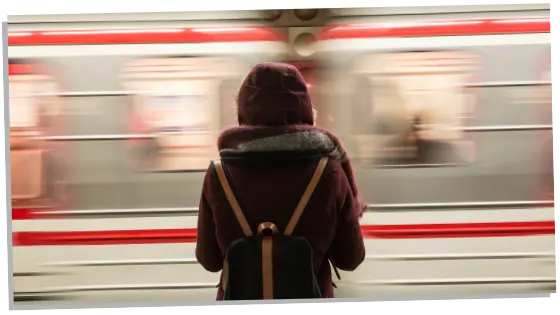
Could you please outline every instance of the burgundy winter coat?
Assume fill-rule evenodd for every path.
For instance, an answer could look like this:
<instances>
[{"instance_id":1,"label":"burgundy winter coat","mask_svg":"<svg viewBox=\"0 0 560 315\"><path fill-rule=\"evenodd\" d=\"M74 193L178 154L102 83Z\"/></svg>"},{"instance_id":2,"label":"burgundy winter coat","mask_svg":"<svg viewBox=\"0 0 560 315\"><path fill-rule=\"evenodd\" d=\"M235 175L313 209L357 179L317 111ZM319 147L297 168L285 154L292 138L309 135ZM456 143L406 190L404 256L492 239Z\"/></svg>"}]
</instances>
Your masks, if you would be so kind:
<instances>
[{"instance_id":1,"label":"burgundy winter coat","mask_svg":"<svg viewBox=\"0 0 560 315\"><path fill-rule=\"evenodd\" d=\"M365 250L359 220L365 206L361 199L354 181L352 170L344 149L334 135L313 126L313 115L311 101L303 78L296 68L285 64L263 63L254 67L242 85L238 97L238 118L240 126L224 131L218 139L218 149L230 176L231 185L250 224L254 227L263 222L274 222L282 232L286 226L317 164L316 156L330 156L330 161L294 232L294 236L305 236L314 250L314 266L322 295L326 298L333 298L333 288L329 258L335 266L342 270L351 271L357 268L365 258ZM221 272L227 248L232 241L245 237L225 196L214 170L209 168L204 179L199 211L196 256L201 265L210 272ZM223 292L220 285L216 300L222 300Z\"/></svg>"}]
</instances>

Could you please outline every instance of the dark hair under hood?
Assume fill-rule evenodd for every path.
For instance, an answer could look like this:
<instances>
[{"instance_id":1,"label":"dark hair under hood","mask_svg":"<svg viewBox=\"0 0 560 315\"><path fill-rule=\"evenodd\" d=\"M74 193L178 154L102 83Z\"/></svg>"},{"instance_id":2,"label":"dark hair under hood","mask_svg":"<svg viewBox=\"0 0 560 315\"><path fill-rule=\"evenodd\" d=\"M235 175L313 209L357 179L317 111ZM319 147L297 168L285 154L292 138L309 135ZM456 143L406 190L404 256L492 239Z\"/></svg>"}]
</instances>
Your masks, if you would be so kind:
<instances>
[{"instance_id":1,"label":"dark hair under hood","mask_svg":"<svg viewBox=\"0 0 560 315\"><path fill-rule=\"evenodd\" d=\"M222 132L218 139L218 148L221 154L225 151L261 151L272 152L276 151L319 150L327 152L333 157L340 160L349 182L355 199L360 206L359 211L361 216L366 207L361 197L355 181L354 174L349 158L342 144L337 137L328 131L314 126L313 106L305 80L298 70L292 65L281 63L261 63L254 66L245 79L239 91L237 102L238 120L239 126L228 129Z\"/></svg>"}]
</instances>

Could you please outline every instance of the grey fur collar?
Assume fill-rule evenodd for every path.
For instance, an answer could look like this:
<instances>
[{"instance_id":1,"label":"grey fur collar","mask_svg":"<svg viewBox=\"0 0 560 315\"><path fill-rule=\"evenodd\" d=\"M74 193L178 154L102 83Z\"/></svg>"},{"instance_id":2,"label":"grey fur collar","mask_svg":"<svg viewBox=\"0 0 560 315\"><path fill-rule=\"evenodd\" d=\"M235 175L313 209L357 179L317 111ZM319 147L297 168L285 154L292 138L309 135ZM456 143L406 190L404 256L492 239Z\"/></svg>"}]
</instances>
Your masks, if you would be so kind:
<instances>
[{"instance_id":1,"label":"grey fur collar","mask_svg":"<svg viewBox=\"0 0 560 315\"><path fill-rule=\"evenodd\" d=\"M340 158L340 154L337 149L335 144L326 134L316 131L302 131L291 133L266 137L244 142L238 145L233 151L242 152L261 152L290 151L294 152L301 151L307 151L318 150L328 152L330 152L330 155L336 158Z\"/></svg>"}]
</instances>

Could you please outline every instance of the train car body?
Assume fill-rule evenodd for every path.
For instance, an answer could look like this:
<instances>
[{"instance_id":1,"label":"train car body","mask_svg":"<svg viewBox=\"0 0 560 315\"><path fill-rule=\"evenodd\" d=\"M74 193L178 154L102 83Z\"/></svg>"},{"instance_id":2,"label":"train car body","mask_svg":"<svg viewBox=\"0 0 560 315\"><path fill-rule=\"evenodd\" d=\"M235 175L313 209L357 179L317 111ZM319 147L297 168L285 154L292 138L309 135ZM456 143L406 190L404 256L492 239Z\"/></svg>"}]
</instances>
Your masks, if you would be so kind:
<instances>
[{"instance_id":1,"label":"train car body","mask_svg":"<svg viewBox=\"0 0 560 315\"><path fill-rule=\"evenodd\" d=\"M367 250L371 255L390 254L395 259L390 262L366 261L358 272L342 275L355 281L352 285L339 285L339 292L353 296L424 296L555 291L554 233L530 232L521 236L507 236L507 230L554 223L553 197L542 195L542 174L553 175L548 166L553 153L544 146L552 129L551 116L544 114L552 108L551 102L540 97L539 93L550 95L550 80L545 80L549 67L542 68L550 56L550 26L547 14L511 13L507 14L442 14L438 16L384 16L349 18L333 21L322 33L317 55L321 61L319 112L336 119L322 119L343 138L357 167L358 185L373 205L363 224L427 224L418 229L457 229L465 233L484 226L477 237L465 235L459 239L425 238L419 235L409 235L400 240L377 240L368 242ZM424 121L417 125L417 117Z\"/></svg>"},{"instance_id":2,"label":"train car body","mask_svg":"<svg viewBox=\"0 0 560 315\"><path fill-rule=\"evenodd\" d=\"M354 273L343 273L334 295L340 298L394 298L555 292L554 214L553 199L536 198L535 185L539 163L535 163L535 141L551 130L552 121L534 123L539 106L532 96L534 86L544 84L538 61L550 52L549 17L510 16L506 19L479 17L408 21L406 26L370 23L371 16L327 26L319 37L317 67L313 76L313 97L319 111L319 123L342 137L353 157L360 188L370 207L361 222L367 248L366 262ZM66 183L69 199L63 206L48 208L24 207L12 209L14 287L16 302L64 299L94 302L125 302L212 301L215 297L219 275L207 272L195 260L197 208L204 171L210 159L218 156L213 144L220 130L236 123L232 99L240 81L254 62L286 59L286 44L266 27L246 25L172 25L144 28L39 30L22 27L9 31L9 62L44 64L56 70L65 90L57 93L63 100L61 114L67 123L64 135L43 136L44 141L66 143L72 179ZM406 126L413 119L392 109L393 101L380 100L370 84L357 90L355 82L383 73L435 73L441 76L428 81L456 88L443 97L450 103L468 104L451 110L433 125L444 125L451 133L432 128L434 138L457 140L466 151L464 161L412 163L372 163L361 157L360 141L368 143L376 132L367 131L365 139L352 127L371 124L367 110L380 117L378 109L394 118L388 125ZM433 60L454 60L443 67L457 81L443 75ZM438 114L443 102L434 110L426 100L417 112ZM416 92L433 88L416 89L422 80L402 79ZM391 66L389 70L374 66L379 55ZM467 112L468 118L448 122L458 113ZM394 136L407 128L389 128Z\"/></svg>"},{"instance_id":3,"label":"train car body","mask_svg":"<svg viewBox=\"0 0 560 315\"><path fill-rule=\"evenodd\" d=\"M18 187L31 188L38 187L45 172L38 171L40 159L22 161L19 151L12 151L12 185L13 251L15 301L55 299L61 294L95 299L99 295L120 301L118 286L146 285L156 287L180 280L186 284L175 298L190 300L189 295L199 295L197 283L205 283L214 289L214 275L208 274L188 259L186 264L174 265L173 260L191 256L193 246L172 240L167 244L130 245L130 240L118 245L95 241L87 232L103 233L115 233L126 238L124 230L150 233L159 229L185 229L195 227L197 201L204 170L217 155L213 150L218 132L236 122L234 106L236 89L252 65L260 61L280 60L286 54L286 45L275 31L262 25L223 21L219 23L178 22L117 24L118 28L108 29L97 24L73 28L59 27L54 30L52 24L24 26L18 25L9 31L9 48L10 70L21 64L55 69L61 89L49 92L60 100L58 117L68 122L63 133L25 136L45 143L64 144L69 148L67 164L72 176L65 189L70 196L65 204L42 206L16 203L21 198ZM23 107L17 93L11 93L11 113ZM28 91L26 97L36 102L46 94ZM153 283L154 265L158 271L161 266L157 259L163 260L163 271ZM138 264L137 259L156 259L155 265ZM95 260L109 263L109 268L90 266ZM12 118L11 131L14 136L18 120ZM20 76L12 71L10 88ZM127 292L123 293L137 299L137 291ZM23 170L31 171L36 177L24 176ZM133 260L132 267L119 262ZM30 120L29 113L18 115ZM52 267L51 263L64 265L60 268ZM117 276L127 269L125 278ZM139 238L153 239L148 234ZM108 286L96 291L95 286ZM148 288L148 296L155 294ZM91 254L79 254L83 250Z\"/></svg>"}]
</instances>

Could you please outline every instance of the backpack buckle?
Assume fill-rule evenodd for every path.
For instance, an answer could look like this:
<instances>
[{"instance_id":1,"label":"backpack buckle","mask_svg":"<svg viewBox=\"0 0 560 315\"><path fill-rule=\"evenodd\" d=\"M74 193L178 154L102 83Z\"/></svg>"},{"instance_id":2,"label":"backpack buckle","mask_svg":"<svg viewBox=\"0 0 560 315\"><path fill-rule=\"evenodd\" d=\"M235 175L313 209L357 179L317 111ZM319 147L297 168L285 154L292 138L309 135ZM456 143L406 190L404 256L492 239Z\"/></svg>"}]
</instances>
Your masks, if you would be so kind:
<instances>
[{"instance_id":1,"label":"backpack buckle","mask_svg":"<svg viewBox=\"0 0 560 315\"><path fill-rule=\"evenodd\" d=\"M261 223L258 227L257 232L258 235L278 235L279 233L279 231L277 227L274 223L268 222L263 222L265 223Z\"/></svg>"}]
</instances>

